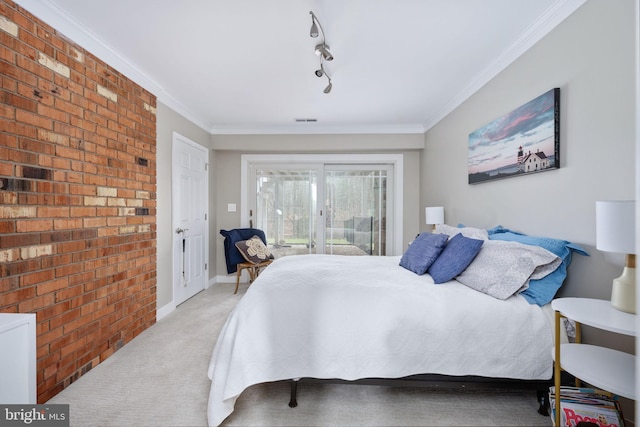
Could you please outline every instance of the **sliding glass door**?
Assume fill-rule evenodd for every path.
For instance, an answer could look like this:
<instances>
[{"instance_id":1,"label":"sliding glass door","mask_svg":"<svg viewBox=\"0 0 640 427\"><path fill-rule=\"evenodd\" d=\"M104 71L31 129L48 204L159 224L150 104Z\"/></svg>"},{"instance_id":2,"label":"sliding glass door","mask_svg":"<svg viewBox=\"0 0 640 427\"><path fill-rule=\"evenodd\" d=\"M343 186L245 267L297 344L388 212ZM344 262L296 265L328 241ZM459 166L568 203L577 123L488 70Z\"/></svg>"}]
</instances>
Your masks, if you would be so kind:
<instances>
[{"instance_id":1,"label":"sliding glass door","mask_svg":"<svg viewBox=\"0 0 640 427\"><path fill-rule=\"evenodd\" d=\"M265 231L268 243L276 256L315 253L347 255L385 255L389 253L386 242L394 240L389 236L392 232L393 210L390 205L393 192L393 164L339 164L323 163L298 165L254 163L248 167L248 195L249 219L252 225Z\"/></svg>"}]
</instances>

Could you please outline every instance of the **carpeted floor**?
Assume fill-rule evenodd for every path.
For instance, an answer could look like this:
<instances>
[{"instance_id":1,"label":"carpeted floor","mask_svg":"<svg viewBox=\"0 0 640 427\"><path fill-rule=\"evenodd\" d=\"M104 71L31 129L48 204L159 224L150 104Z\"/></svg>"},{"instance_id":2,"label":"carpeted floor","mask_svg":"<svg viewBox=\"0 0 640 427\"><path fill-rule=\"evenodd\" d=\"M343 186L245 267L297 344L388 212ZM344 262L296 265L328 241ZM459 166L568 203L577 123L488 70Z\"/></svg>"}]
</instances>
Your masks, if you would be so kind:
<instances>
[{"instance_id":1,"label":"carpeted floor","mask_svg":"<svg viewBox=\"0 0 640 427\"><path fill-rule=\"evenodd\" d=\"M207 368L217 335L227 316L246 290L245 284L235 296L231 284L219 284L193 297L48 402L70 404L71 426L205 426L210 382L207 376ZM237 401L236 410L224 421L224 426L488 426L551 426L550 418L538 415L535 391L488 391L438 390L416 387L398 387L307 382L302 380L299 387L299 406L294 409L288 408L289 388L286 382L256 385L246 390Z\"/></svg>"}]
</instances>

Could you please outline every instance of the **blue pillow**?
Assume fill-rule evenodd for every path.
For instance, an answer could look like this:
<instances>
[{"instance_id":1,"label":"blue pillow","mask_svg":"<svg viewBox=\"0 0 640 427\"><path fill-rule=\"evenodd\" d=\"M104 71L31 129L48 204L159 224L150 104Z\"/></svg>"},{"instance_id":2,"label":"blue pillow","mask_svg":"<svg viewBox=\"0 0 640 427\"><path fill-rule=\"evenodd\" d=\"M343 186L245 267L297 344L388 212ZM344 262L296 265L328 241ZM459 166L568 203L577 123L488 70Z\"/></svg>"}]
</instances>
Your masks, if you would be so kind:
<instances>
[{"instance_id":1,"label":"blue pillow","mask_svg":"<svg viewBox=\"0 0 640 427\"><path fill-rule=\"evenodd\" d=\"M449 241L440 255L431 266L428 271L436 284L446 282L452 279L464 271L478 254L483 244L483 240L469 238L457 233Z\"/></svg>"},{"instance_id":2,"label":"blue pillow","mask_svg":"<svg viewBox=\"0 0 640 427\"><path fill-rule=\"evenodd\" d=\"M411 244L400 260L400 266L420 275L424 274L427 270L438 257L447 244L448 236L444 234L433 234L428 232L424 232L419 235Z\"/></svg>"},{"instance_id":3,"label":"blue pillow","mask_svg":"<svg viewBox=\"0 0 640 427\"><path fill-rule=\"evenodd\" d=\"M540 306L550 303L563 283L566 277L568 268L572 259L572 252L574 251L582 255L589 256L587 252L579 246L567 241L542 237L530 236L507 229L500 226L495 227L495 228L488 230L490 240L495 240L514 241L534 246L539 246L553 253L562 259L562 263L553 272L541 279L534 279L530 280L528 289L520 293L530 304L536 304Z\"/></svg>"}]
</instances>

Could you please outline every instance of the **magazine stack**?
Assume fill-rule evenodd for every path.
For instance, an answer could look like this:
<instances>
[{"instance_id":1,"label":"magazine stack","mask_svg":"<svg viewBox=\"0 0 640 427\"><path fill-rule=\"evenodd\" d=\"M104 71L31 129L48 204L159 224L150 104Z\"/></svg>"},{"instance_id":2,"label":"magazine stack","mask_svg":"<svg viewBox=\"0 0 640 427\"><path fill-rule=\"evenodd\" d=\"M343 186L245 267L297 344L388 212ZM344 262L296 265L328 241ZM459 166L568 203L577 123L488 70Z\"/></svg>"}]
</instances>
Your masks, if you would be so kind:
<instances>
[{"instance_id":1,"label":"magazine stack","mask_svg":"<svg viewBox=\"0 0 640 427\"><path fill-rule=\"evenodd\" d=\"M592 388L560 387L561 426L566 427L576 427L580 422L587 423L591 423L600 427L624 427L623 415L617 397L608 392L601 390ZM556 419L555 387L550 387L550 398L551 416L554 427Z\"/></svg>"}]
</instances>

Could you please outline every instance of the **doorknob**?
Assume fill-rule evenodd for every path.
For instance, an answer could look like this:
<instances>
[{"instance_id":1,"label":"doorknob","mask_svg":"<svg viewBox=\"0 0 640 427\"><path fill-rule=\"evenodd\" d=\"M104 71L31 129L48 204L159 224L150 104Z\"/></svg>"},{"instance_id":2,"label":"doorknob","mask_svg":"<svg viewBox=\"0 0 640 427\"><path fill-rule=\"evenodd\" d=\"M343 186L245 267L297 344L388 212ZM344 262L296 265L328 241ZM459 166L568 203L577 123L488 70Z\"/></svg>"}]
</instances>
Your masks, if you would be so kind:
<instances>
[{"instance_id":1,"label":"doorknob","mask_svg":"<svg viewBox=\"0 0 640 427\"><path fill-rule=\"evenodd\" d=\"M183 229L179 227L176 229L176 233L178 234L183 233L189 230L187 229L189 228L185 228Z\"/></svg>"}]
</instances>

